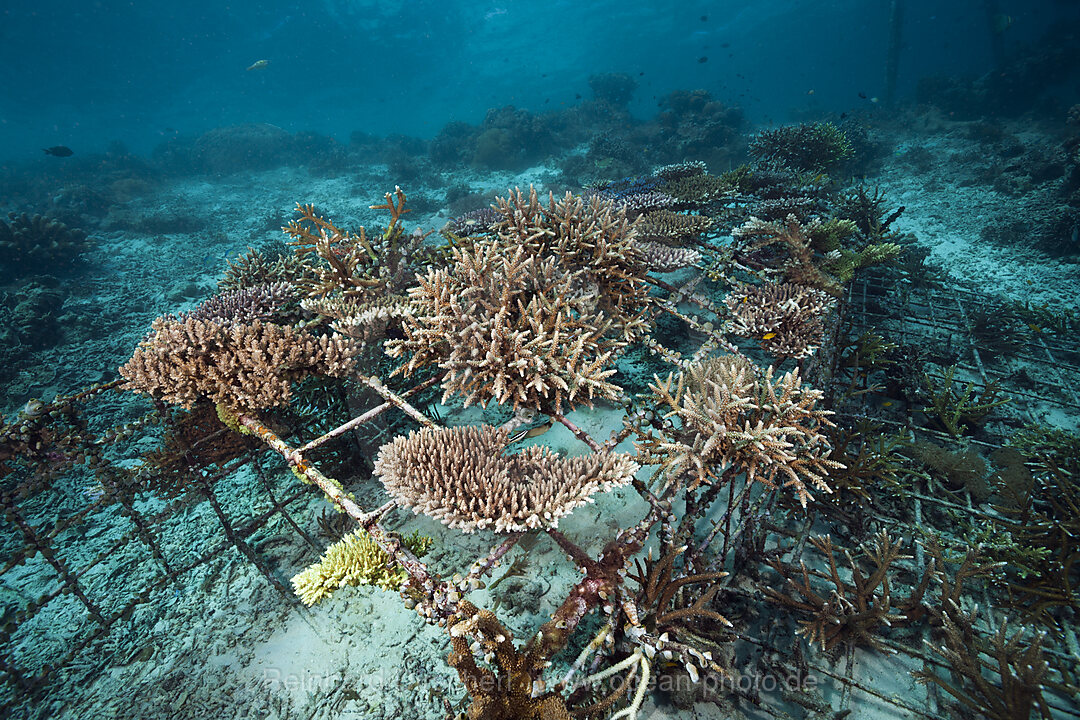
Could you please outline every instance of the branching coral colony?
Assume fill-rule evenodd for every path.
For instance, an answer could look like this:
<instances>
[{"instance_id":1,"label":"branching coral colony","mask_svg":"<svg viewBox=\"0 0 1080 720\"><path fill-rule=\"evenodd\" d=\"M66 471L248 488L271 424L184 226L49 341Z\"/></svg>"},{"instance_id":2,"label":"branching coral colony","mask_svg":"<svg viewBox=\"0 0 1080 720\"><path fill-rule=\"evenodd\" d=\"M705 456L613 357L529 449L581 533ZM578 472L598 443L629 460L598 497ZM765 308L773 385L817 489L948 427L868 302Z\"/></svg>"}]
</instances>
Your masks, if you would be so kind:
<instances>
[{"instance_id":1,"label":"branching coral colony","mask_svg":"<svg viewBox=\"0 0 1080 720\"><path fill-rule=\"evenodd\" d=\"M653 682L679 704L704 699L726 708L761 697L725 681L748 675L807 676L816 652L858 645L886 650L901 632L945 635L933 649L953 669L954 685L930 668L918 675L972 708L987 703L994 718L1019 707L1044 707L1038 686L1047 677L1037 640L1023 652L1003 627L987 641L972 640L980 627L960 588L985 583L991 571L972 554L956 567L966 548L931 539L929 553L889 534L892 522L829 526L830 474L845 470L831 450L832 423L823 392L807 385L804 366L825 342L830 313L852 271L896 254L894 246L842 265L843 252L856 253L883 239L828 211L837 201L822 184L781 168L747 169L712 177L700 163L686 163L593 189L584 197L515 190L497 201L481 222L452 222L441 248L402 227L407 195L398 188L384 197L390 223L380 232L345 232L304 205L286 229L296 254L271 259L254 252L231 267L222 294L187 316L162 318L122 370L128 388L186 407L215 405L225 424L279 452L296 476L319 487L358 526L292 581L305 604L319 601L346 583L393 588L426 621L444 628L466 699L455 710L475 719L636 717ZM545 622L519 644L502 621L473 598L500 561L529 534L547 536L582 574ZM364 509L309 457L316 447L395 408L422 426L383 445L373 467L392 500L375 510ZM273 413L291 400L290 383L345 377L383 402L308 443L274 429ZM432 540L389 533L381 520L397 506L436 518L451 532L494 533L491 552L464 559L452 579L439 576L417 557ZM575 508L617 488L640 495L643 509L635 521L616 529L596 556L557 529L560 520ZM443 402L505 405L516 417L503 426L443 428L410 403L407 381L423 371L442 387ZM564 424L593 454L567 459L542 446L511 452L513 429L542 415ZM623 415L621 430L597 441L565 415L594 402ZM755 206L784 197L813 199L780 205L801 209L775 222L757 219ZM670 366L643 383L616 362L633 354L639 362ZM676 323L702 340L697 348L677 347L659 328ZM828 705L798 681L787 699L808 708ZM999 658L1001 691L984 672L983 650ZM832 534L811 540L818 560L801 556L812 524ZM378 377L371 370L382 352L399 363ZM860 474L860 498L881 490ZM681 267L680 287L658 276ZM740 643L768 650L749 660ZM654 467L653 483L637 477L643 465ZM718 241L735 228L733 244Z\"/></svg>"}]
</instances>

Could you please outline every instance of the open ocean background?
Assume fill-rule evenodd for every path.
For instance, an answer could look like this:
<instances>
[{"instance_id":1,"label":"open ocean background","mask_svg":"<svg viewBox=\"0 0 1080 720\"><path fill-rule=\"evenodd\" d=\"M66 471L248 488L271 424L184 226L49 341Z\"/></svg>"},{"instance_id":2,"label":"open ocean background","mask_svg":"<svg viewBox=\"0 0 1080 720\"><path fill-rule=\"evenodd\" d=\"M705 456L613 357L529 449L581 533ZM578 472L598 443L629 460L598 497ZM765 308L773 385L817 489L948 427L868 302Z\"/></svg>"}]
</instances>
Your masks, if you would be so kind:
<instances>
[{"instance_id":1,"label":"open ocean background","mask_svg":"<svg viewBox=\"0 0 1080 720\"><path fill-rule=\"evenodd\" d=\"M6 4L0 15L0 67L5 68L0 100L0 159L21 158L60 143L84 152L101 150L117 139L138 153L148 152L166 136L247 122L269 122L289 131L312 130L346 140L352 131L432 137L449 121L479 122L488 108L510 105L536 112L572 105L588 92L587 77L598 73L625 72L640 82L631 110L640 117L652 116L658 99L675 89L702 88L724 103L740 105L753 123L782 123L801 110L838 111L855 108L882 92L890 7L886 1L650 2L537 2L509 0L482 3L423 0L400 2L326 0L322 2L43 2ZM929 74L978 75L991 69L991 39L983 0L907 1L897 97L910 97L919 78ZM1032 42L1049 28L1080 19L1078 3L1059 0L1000 3L999 10L1010 19L1002 38L1009 47ZM269 62L261 71L244 71L260 59Z\"/></svg>"}]
</instances>

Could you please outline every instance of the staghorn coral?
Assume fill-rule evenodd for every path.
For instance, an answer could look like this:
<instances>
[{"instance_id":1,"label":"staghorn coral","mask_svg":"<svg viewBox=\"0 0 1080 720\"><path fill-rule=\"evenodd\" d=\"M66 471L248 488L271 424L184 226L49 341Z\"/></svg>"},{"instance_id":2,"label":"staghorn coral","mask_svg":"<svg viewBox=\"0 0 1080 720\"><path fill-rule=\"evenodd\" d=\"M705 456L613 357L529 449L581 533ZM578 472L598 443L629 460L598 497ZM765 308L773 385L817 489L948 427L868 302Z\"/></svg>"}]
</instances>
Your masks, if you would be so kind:
<instances>
[{"instance_id":1,"label":"staghorn coral","mask_svg":"<svg viewBox=\"0 0 1080 720\"><path fill-rule=\"evenodd\" d=\"M26 213L8 213L9 222L0 221L0 268L7 274L18 276L30 273L45 273L56 274L73 268L82 254L88 250L87 233L79 229L70 228L62 222L36 214L32 216Z\"/></svg>"},{"instance_id":2,"label":"staghorn coral","mask_svg":"<svg viewBox=\"0 0 1080 720\"><path fill-rule=\"evenodd\" d=\"M899 454L899 449L908 446L903 438L882 433L879 426L869 423L858 423L853 427L827 428L826 432L833 448L832 457L843 462L845 467L830 472L830 485L839 493L841 503L845 491L857 495L859 504L870 499L886 485L891 489L900 489L903 482L915 472L907 467L906 458Z\"/></svg>"},{"instance_id":3,"label":"staghorn coral","mask_svg":"<svg viewBox=\"0 0 1080 720\"><path fill-rule=\"evenodd\" d=\"M701 258L700 252L694 249L688 248L673 247L662 243L648 240L636 240L635 244L644 257L645 264L654 272L671 272L695 265Z\"/></svg>"},{"instance_id":4,"label":"staghorn coral","mask_svg":"<svg viewBox=\"0 0 1080 720\"><path fill-rule=\"evenodd\" d=\"M774 560L768 563L784 578L793 593L786 594L767 586L762 588L767 599L782 606L792 608L811 617L799 623L803 626L797 633L806 636L811 644L818 642L825 651L842 644L851 646L864 645L880 650L884 649L873 634L881 628L898 625L908 620L908 611L919 607L929 583L930 573L926 574L909 597L898 603L893 597L889 575L894 562L911 557L900 553L900 542L893 542L883 530L875 538L874 547L857 560L845 549L843 553L850 569L850 582L842 579L836 564L835 549L830 536L809 537L809 541L828 563L828 571L808 570L802 561L797 569ZM811 578L829 583L834 587L828 590L817 588ZM864 574L863 557L874 566Z\"/></svg>"},{"instance_id":5,"label":"staghorn coral","mask_svg":"<svg viewBox=\"0 0 1080 720\"><path fill-rule=\"evenodd\" d=\"M363 301L351 297L309 298L300 302L303 309L331 319L331 326L334 331L365 344L369 344L386 338L391 325L395 325L411 313L411 308L408 299L402 295L390 295Z\"/></svg>"},{"instance_id":6,"label":"staghorn coral","mask_svg":"<svg viewBox=\"0 0 1080 720\"><path fill-rule=\"evenodd\" d=\"M498 236L452 247L452 266L429 270L409 292L414 310L401 321L404 338L391 339L385 346L390 357L412 356L394 372L407 375L432 364L448 371L443 380L444 401L454 394L464 395L466 404L496 402L560 413L563 403L590 402L596 397L617 398L621 388L605 380L615 371L606 367L622 349L650 327L643 311L648 304L643 257L633 244L632 225L608 203L568 196L542 206L533 188L527 198L519 191L497 201L502 220L496 227Z\"/></svg>"},{"instance_id":7,"label":"staghorn coral","mask_svg":"<svg viewBox=\"0 0 1080 720\"><path fill-rule=\"evenodd\" d=\"M636 443L645 464L658 464L670 482L680 483L685 476L691 477L690 488L709 482L718 476L731 477L726 471L745 472L747 482L757 481L774 488L780 482L793 487L803 508L812 497L806 485L811 484L825 492L832 492L825 481L830 469L843 467L839 462L828 459L831 448L820 426L832 425L827 416L832 413L815 407L823 395L821 391L804 388L796 370L774 380L771 366L760 378L756 367L739 356L728 355L689 365L674 381L673 374L650 385L651 400L667 410L667 417L677 417L681 422L656 439L649 434Z\"/></svg>"},{"instance_id":8,"label":"staghorn coral","mask_svg":"<svg viewBox=\"0 0 1080 720\"><path fill-rule=\"evenodd\" d=\"M895 233L886 235L885 227L900 213L898 212L882 226L873 231L864 231L859 221L837 217L824 220L816 219L802 226L812 251L824 254L824 261L820 263L820 268L841 282L847 282L860 269L896 259L904 253L904 248L897 243L880 241L886 237L896 237ZM800 222L805 218L799 217Z\"/></svg>"},{"instance_id":9,"label":"staghorn coral","mask_svg":"<svg viewBox=\"0 0 1080 720\"><path fill-rule=\"evenodd\" d=\"M615 371L606 367L627 341L609 336L618 331L611 318L594 310L595 298L581 273L565 274L554 258L525 257L525 249L520 247L509 257L498 244L489 242L452 250L457 263L450 269L431 270L410 293L414 310L401 321L404 338L388 340L384 349L392 357L412 356L393 373L407 375L432 364L448 371L442 382L444 403L453 394L463 394L466 406L476 402L485 405L491 400L545 411L561 411L563 403L590 402L596 397L616 398L621 389L607 380Z\"/></svg>"},{"instance_id":10,"label":"staghorn coral","mask_svg":"<svg viewBox=\"0 0 1080 720\"><path fill-rule=\"evenodd\" d=\"M819 288L833 295L839 296L840 287L836 280L822 270L815 261L811 238L818 220L804 225L792 214L788 214L782 225L778 222L768 222L753 216L746 223L733 229L732 234L740 253L755 257L779 244L787 251L788 258L781 262L781 268L786 280L791 283ZM771 261L772 257L761 261Z\"/></svg>"},{"instance_id":11,"label":"staghorn coral","mask_svg":"<svg viewBox=\"0 0 1080 720\"><path fill-rule=\"evenodd\" d=\"M1025 569L1010 556L1008 568L1008 591L1011 603L1026 618L1054 627L1070 616L1065 608L1080 609L1080 551L1075 540L1080 533L1080 436L1062 430L1029 424L1010 439L1009 451L1027 463L1018 467L1021 472L1000 473L999 499L994 505L1000 516L991 520L990 533L994 539L1010 538L1023 550L1038 549L1038 560Z\"/></svg>"},{"instance_id":12,"label":"staghorn coral","mask_svg":"<svg viewBox=\"0 0 1080 720\"><path fill-rule=\"evenodd\" d=\"M387 490L400 504L468 533L489 528L499 532L516 532L542 527L555 527L560 519L579 506L591 502L590 495L627 484L640 467L625 454L602 454L562 459L543 446L532 446L516 454L504 455L510 432L490 426L441 429L425 428L397 438L380 448L373 470Z\"/></svg>"},{"instance_id":13,"label":"staghorn coral","mask_svg":"<svg viewBox=\"0 0 1080 720\"><path fill-rule=\"evenodd\" d=\"M840 218L830 218L806 227L812 249L825 255L831 253L842 250L845 242L857 235L859 231L858 225L854 221Z\"/></svg>"},{"instance_id":14,"label":"staghorn coral","mask_svg":"<svg viewBox=\"0 0 1080 720\"><path fill-rule=\"evenodd\" d=\"M358 529L329 546L319 561L292 577L291 582L297 595L306 606L311 606L323 599L332 595L334 591L346 585L372 585L387 590L398 590L409 574L404 569L395 565L389 555L380 548L363 529ZM434 541L430 538L422 536L417 532L403 539L405 546L418 557L424 555Z\"/></svg>"},{"instance_id":15,"label":"staghorn coral","mask_svg":"<svg viewBox=\"0 0 1080 720\"><path fill-rule=\"evenodd\" d=\"M796 170L823 173L834 170L853 155L852 145L844 132L831 123L806 123L763 130L749 144L749 153L760 161L777 162Z\"/></svg>"},{"instance_id":16,"label":"staghorn coral","mask_svg":"<svg viewBox=\"0 0 1080 720\"><path fill-rule=\"evenodd\" d=\"M122 388L154 396L189 409L201 398L239 408L260 409L286 403L290 396L290 383L311 374L343 377L352 373L354 348L349 340L339 335L317 337L303 330L257 320L250 323L233 323L189 317L180 319L165 316L155 319L150 337L141 342L131 358L118 370L126 381Z\"/></svg>"},{"instance_id":17,"label":"staghorn coral","mask_svg":"<svg viewBox=\"0 0 1080 720\"><path fill-rule=\"evenodd\" d=\"M640 586L635 598L635 604L641 616L639 620L641 627L650 634L661 634L670 630L678 637L681 627L692 627L695 621L709 621L730 627L731 623L722 615L709 607L720 587L719 581L729 573L723 572L693 573L675 570L675 561L687 549L683 546L666 554L658 560L654 560L650 549L644 567L639 560L635 561L637 575L628 572L627 576ZM706 584L706 590L690 603L686 596L688 586Z\"/></svg>"},{"instance_id":18,"label":"staghorn coral","mask_svg":"<svg viewBox=\"0 0 1080 720\"><path fill-rule=\"evenodd\" d=\"M311 267L295 254L280 254L272 261L260 250L249 248L247 252L233 260L228 261L225 274L218 284L219 291L231 291L277 283L286 283L298 286L304 286L314 281Z\"/></svg>"},{"instance_id":19,"label":"staghorn coral","mask_svg":"<svg viewBox=\"0 0 1080 720\"><path fill-rule=\"evenodd\" d=\"M859 251L850 250L845 248L833 251L826 256L826 260L822 265L822 269L842 282L850 280L859 269L891 261L903 254L904 250L900 245L890 242L869 244Z\"/></svg>"},{"instance_id":20,"label":"staghorn coral","mask_svg":"<svg viewBox=\"0 0 1080 720\"><path fill-rule=\"evenodd\" d=\"M855 223L859 230L870 240L879 241L890 236L892 223L898 219L905 210L904 205L891 212L887 212L885 193L877 188L869 189L864 185L860 185L842 197L837 204L837 212L840 217L846 218Z\"/></svg>"},{"instance_id":21,"label":"staghorn coral","mask_svg":"<svg viewBox=\"0 0 1080 720\"><path fill-rule=\"evenodd\" d=\"M412 210L405 208L407 197L400 187L395 187L395 193L385 193L385 202L370 209L387 210L391 216L390 224L379 234L369 238L364 226L356 233L340 229L329 220L318 215L312 205L296 205L300 216L281 229L291 238L297 254L310 268L310 278L297 281L309 298L345 296L369 301L388 294L401 293L413 280L414 276L440 257L438 251L423 244L426 234L418 229L406 234L401 224L401 217Z\"/></svg>"},{"instance_id":22,"label":"staghorn coral","mask_svg":"<svg viewBox=\"0 0 1080 720\"><path fill-rule=\"evenodd\" d=\"M674 687L670 682L678 675L696 685L701 678L711 672L727 672L713 660L714 651L721 658L728 650L724 646L731 637L725 630L734 626L725 616L715 610L717 593L722 589L721 580L728 576L728 572L696 571L691 561L687 560L677 567L677 560L688 549L687 545L671 548L655 562L651 547L643 565L635 559L637 574L628 572L627 577L640 585L633 599L622 603L623 610L627 612L629 622L623 626L624 637L643 655L642 660L657 660L654 670L659 685L668 688ZM638 707L644 692L640 688L629 708Z\"/></svg>"},{"instance_id":23,"label":"staghorn coral","mask_svg":"<svg viewBox=\"0 0 1080 720\"><path fill-rule=\"evenodd\" d=\"M943 678L928 661L923 670L911 673L919 683L937 685L965 708L991 720L1011 720L1030 718L1035 710L1043 720L1054 717L1042 693L1049 669L1042 647L1046 632L1032 634L1022 627L1010 635L1008 625L1008 619L1004 619L987 640L977 627L975 611L967 613L951 600L936 613L941 623L944 636L943 644L929 646L949 667L950 679ZM990 673L997 674L997 682L991 679Z\"/></svg>"},{"instance_id":24,"label":"staghorn coral","mask_svg":"<svg viewBox=\"0 0 1080 720\"><path fill-rule=\"evenodd\" d=\"M928 403L924 410L933 421L954 437L959 438L968 430L968 423L981 426L989 414L997 408L1010 402L1012 398L1002 395L999 382L995 380L986 385L977 394L975 383L969 382L958 390L955 378L957 366L953 365L945 369L940 379L931 377L928 372L923 373L925 395Z\"/></svg>"},{"instance_id":25,"label":"staghorn coral","mask_svg":"<svg viewBox=\"0 0 1080 720\"><path fill-rule=\"evenodd\" d=\"M595 285L597 307L611 318L627 341L643 333L647 327L638 316L649 300L644 275L646 271L639 253L633 244L634 226L618 206L594 196L588 200L568 193L557 202L550 193L546 207L540 203L536 190L530 185L528 198L517 188L505 197L496 197L496 208L503 218L496 226L500 242L507 248L523 247L529 253L540 256L554 256L567 273L581 273L586 284Z\"/></svg>"},{"instance_id":26,"label":"staghorn coral","mask_svg":"<svg viewBox=\"0 0 1080 720\"><path fill-rule=\"evenodd\" d=\"M823 341L824 331L823 319L835 303L833 298L823 291L814 288L787 283L761 285L744 285L729 292L724 301L731 313L728 329L737 335L759 339L763 349L781 358L801 358L811 355Z\"/></svg>"},{"instance_id":27,"label":"staghorn coral","mask_svg":"<svg viewBox=\"0 0 1080 720\"><path fill-rule=\"evenodd\" d=\"M316 214L314 205L298 205L297 210L301 217L292 221L282 229L293 241L298 256L303 257L312 254L322 259L326 264L310 264L316 278L306 286L309 296L316 297L339 291L347 296L363 294L367 288L374 288L380 283L365 272L378 261L378 256L367 236L366 229L361 226L359 234L341 230L330 221Z\"/></svg>"},{"instance_id":28,"label":"staghorn coral","mask_svg":"<svg viewBox=\"0 0 1080 720\"><path fill-rule=\"evenodd\" d=\"M490 611L479 609L466 599L458 605L458 612L448 624L452 650L447 659L448 664L456 670L472 701L465 716L470 720L570 720L571 717L561 696L554 692L534 693L534 675L539 674L548 663L534 651L519 652L514 646L513 635ZM497 673L478 665L468 638L475 636L478 650L482 650L495 664Z\"/></svg>"},{"instance_id":29,"label":"staghorn coral","mask_svg":"<svg viewBox=\"0 0 1080 720\"><path fill-rule=\"evenodd\" d=\"M636 227L638 240L651 240L677 246L685 245L698 239L701 234L709 230L714 225L710 217L699 215L690 215L678 213L664 209L644 213Z\"/></svg>"},{"instance_id":30,"label":"staghorn coral","mask_svg":"<svg viewBox=\"0 0 1080 720\"><path fill-rule=\"evenodd\" d=\"M319 529L320 536L330 539L333 543L343 540L349 533L354 521L351 517L335 508L334 510L324 509L316 519Z\"/></svg>"},{"instance_id":31,"label":"staghorn coral","mask_svg":"<svg viewBox=\"0 0 1080 720\"><path fill-rule=\"evenodd\" d=\"M196 309L180 315L179 320L194 319L210 322L237 323L249 323L256 320L269 320L284 313L298 298L298 291L293 285L282 282L267 283L219 293L202 302Z\"/></svg>"}]
</instances>

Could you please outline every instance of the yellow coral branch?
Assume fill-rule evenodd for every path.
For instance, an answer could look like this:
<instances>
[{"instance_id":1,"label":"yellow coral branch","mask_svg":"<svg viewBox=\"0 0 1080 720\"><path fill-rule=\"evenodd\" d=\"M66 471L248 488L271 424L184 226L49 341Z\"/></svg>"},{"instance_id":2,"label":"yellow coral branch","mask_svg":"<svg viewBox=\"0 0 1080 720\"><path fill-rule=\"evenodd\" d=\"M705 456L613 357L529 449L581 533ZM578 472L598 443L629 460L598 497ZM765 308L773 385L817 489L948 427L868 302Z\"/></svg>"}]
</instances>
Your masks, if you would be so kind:
<instances>
[{"instance_id":1,"label":"yellow coral branch","mask_svg":"<svg viewBox=\"0 0 1080 720\"><path fill-rule=\"evenodd\" d=\"M391 215L391 220L386 230L383 235L383 241L388 240L394 235L394 231L399 220L402 215L412 210L410 209L405 209L406 195L400 186L395 186L395 194L385 193L385 203L381 205L371 205L369 209L384 209L390 211ZM396 195L397 203L393 202Z\"/></svg>"}]
</instances>

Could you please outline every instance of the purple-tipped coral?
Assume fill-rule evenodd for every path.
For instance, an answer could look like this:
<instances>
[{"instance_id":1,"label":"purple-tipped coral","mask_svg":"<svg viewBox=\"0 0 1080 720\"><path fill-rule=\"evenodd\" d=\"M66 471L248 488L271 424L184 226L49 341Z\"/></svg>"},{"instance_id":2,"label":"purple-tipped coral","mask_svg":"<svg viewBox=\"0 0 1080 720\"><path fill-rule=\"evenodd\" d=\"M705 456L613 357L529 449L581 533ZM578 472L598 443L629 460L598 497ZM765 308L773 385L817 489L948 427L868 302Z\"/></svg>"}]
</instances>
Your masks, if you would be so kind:
<instances>
[{"instance_id":1,"label":"purple-tipped coral","mask_svg":"<svg viewBox=\"0 0 1080 720\"><path fill-rule=\"evenodd\" d=\"M268 320L277 315L299 299L299 293L293 285L281 281L257 286L244 288L217 294L200 304L195 310L180 315L181 321L189 318L207 321L220 321L238 323L247 323L257 320Z\"/></svg>"}]
</instances>

